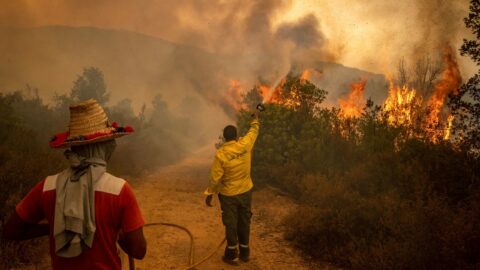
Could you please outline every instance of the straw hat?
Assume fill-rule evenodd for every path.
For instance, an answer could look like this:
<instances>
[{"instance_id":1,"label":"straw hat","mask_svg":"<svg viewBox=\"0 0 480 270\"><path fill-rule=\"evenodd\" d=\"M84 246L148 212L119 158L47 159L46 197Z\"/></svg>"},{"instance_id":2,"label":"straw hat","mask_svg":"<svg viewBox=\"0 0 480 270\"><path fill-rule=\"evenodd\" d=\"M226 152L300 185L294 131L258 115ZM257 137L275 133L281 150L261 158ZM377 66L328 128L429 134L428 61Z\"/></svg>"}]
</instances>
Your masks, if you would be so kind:
<instances>
[{"instance_id":1,"label":"straw hat","mask_svg":"<svg viewBox=\"0 0 480 270\"><path fill-rule=\"evenodd\" d=\"M133 132L133 128L128 126L124 127L120 127L115 122L110 125L106 114L104 110L95 99L90 99L71 106L70 107L70 116L69 131L55 135L50 142L50 146L54 148L60 148L93 143L109 140L129 134Z\"/></svg>"}]
</instances>

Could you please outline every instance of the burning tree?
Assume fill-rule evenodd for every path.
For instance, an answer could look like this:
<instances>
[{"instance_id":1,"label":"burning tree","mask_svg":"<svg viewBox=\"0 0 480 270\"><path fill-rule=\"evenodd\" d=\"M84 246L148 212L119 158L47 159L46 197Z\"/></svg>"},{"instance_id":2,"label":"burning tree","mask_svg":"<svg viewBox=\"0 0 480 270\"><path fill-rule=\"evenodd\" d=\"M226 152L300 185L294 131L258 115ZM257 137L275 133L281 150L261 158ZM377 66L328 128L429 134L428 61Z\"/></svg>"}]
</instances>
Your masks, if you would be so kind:
<instances>
[{"instance_id":1,"label":"burning tree","mask_svg":"<svg viewBox=\"0 0 480 270\"><path fill-rule=\"evenodd\" d=\"M418 115L420 106L422 101L421 97L417 96L415 89L411 89L405 85L402 87L396 85L392 82L390 82L389 91L389 95L384 104L384 110L388 123L395 126L404 126L409 127L413 126Z\"/></svg>"},{"instance_id":2,"label":"burning tree","mask_svg":"<svg viewBox=\"0 0 480 270\"><path fill-rule=\"evenodd\" d=\"M405 139L416 137L436 143L441 141L450 139L450 129L453 119L448 109L445 105L448 99L449 94L455 95L458 91L461 81L458 65L451 47L447 46L444 52L442 66L435 64L428 58L418 60L412 73L408 71L404 60L400 61L397 80L389 79L388 96L383 104L381 112L378 116L394 127L403 127ZM355 118L361 117L365 108L364 89L369 80L363 79L350 85L351 90L348 96L339 100L340 110L340 117L348 123L353 122Z\"/></svg>"},{"instance_id":3,"label":"burning tree","mask_svg":"<svg viewBox=\"0 0 480 270\"><path fill-rule=\"evenodd\" d=\"M340 98L339 103L341 110L341 116L345 118L351 118L360 117L362 113L365 103L363 96L367 82L367 78L364 78L359 81L355 82L350 85L351 89L350 94L345 98Z\"/></svg>"},{"instance_id":4,"label":"burning tree","mask_svg":"<svg viewBox=\"0 0 480 270\"><path fill-rule=\"evenodd\" d=\"M478 253L479 228L471 225L479 222L480 186L478 159L440 138L450 138L449 128L453 119L445 105L449 93L456 93L461 78L453 54L446 50L442 67L437 73L433 70L426 72L436 79L430 82L430 77L419 83L408 83L408 76L402 85L392 80L388 86L389 96L381 106L374 105L372 101L363 97L367 80L360 80L351 84L351 92L339 101L340 108L327 108L323 103L326 93L307 80L305 74L296 76L291 73L274 86L258 84L244 96L243 103L250 106L261 100L265 101L266 111L260 116L261 130L253 153L252 174L257 186L265 184L278 186L297 199L300 206L287 220L289 230L286 236L315 258L331 262L342 267L356 269L394 269L467 268L480 263L470 255ZM240 110L238 117L238 125L241 132L246 130L251 119L250 112ZM425 74L428 65L423 65L423 73L418 69L418 74ZM423 91L414 88L420 84L424 85Z\"/></svg>"},{"instance_id":5,"label":"burning tree","mask_svg":"<svg viewBox=\"0 0 480 270\"><path fill-rule=\"evenodd\" d=\"M275 89L273 102L284 105L302 113L311 115L313 116L318 114L321 108L321 103L325 100L327 92L319 88L303 77L289 73L286 77Z\"/></svg>"}]
</instances>

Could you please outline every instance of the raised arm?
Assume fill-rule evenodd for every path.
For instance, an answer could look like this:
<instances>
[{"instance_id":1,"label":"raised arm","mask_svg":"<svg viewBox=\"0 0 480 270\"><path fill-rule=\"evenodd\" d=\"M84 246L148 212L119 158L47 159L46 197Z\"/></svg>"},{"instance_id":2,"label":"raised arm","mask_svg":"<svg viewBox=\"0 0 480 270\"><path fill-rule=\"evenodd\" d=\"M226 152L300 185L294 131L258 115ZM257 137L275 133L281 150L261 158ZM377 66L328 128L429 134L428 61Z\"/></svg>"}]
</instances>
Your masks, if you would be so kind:
<instances>
[{"instance_id":1,"label":"raised arm","mask_svg":"<svg viewBox=\"0 0 480 270\"><path fill-rule=\"evenodd\" d=\"M246 135L242 137L238 140L238 143L247 149L247 151L251 151L258 136L260 123L258 119L256 118L251 121L249 130L248 131Z\"/></svg>"}]
</instances>

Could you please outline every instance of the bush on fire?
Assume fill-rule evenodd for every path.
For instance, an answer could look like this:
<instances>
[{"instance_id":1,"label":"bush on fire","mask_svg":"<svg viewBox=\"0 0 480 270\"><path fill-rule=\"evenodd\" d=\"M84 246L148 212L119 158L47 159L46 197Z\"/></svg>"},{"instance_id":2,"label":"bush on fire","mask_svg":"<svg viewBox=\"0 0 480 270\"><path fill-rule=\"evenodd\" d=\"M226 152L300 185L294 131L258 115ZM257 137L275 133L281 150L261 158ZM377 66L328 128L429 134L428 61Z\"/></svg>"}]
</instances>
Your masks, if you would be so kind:
<instances>
[{"instance_id":1,"label":"bush on fire","mask_svg":"<svg viewBox=\"0 0 480 270\"><path fill-rule=\"evenodd\" d=\"M361 117L354 119L343 119L337 109L327 109L319 106L327 93L308 82L289 74L281 90L282 96L278 97L275 104L267 104L265 112L261 116L261 130L253 152L252 173L257 185L274 185L280 187L299 201L298 209L287 220L288 231L286 237L296 243L300 249L320 260L331 262L342 267L357 269L472 269L479 266L480 260L480 199L479 180L480 172L479 159L467 152L457 149L449 142L433 143L423 138L428 136L409 137L405 127L393 127L380 117L381 109L369 102ZM251 116L246 112L241 112L238 117L238 125L243 132L247 129ZM302 102L302 98L313 98L314 103ZM292 102L292 97L300 98L300 102Z\"/></svg>"}]
</instances>

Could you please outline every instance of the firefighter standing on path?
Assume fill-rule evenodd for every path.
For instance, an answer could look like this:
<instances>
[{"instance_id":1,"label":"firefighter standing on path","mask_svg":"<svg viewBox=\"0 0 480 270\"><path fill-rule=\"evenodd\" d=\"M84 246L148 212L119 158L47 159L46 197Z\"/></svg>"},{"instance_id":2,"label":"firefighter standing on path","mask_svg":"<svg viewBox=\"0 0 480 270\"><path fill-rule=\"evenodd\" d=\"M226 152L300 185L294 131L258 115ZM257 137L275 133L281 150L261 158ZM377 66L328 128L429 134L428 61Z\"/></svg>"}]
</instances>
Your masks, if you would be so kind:
<instances>
[{"instance_id":1,"label":"firefighter standing on path","mask_svg":"<svg viewBox=\"0 0 480 270\"><path fill-rule=\"evenodd\" d=\"M225 142L216 152L211 171L211 178L210 183L204 194L207 195L206 202L207 206L212 206L211 202L214 194L218 193L220 203L222 212L222 221L225 226L227 243L223 259L227 263L235 265L239 265L239 258L246 263L249 259L250 250L249 245L250 222L252 214L251 209L252 191L253 183L250 175L251 167L251 153L259 131L258 110L253 115L254 118L250 124L250 128L244 137L237 138L237 130L235 126L226 126L223 131L223 135ZM237 246L239 246L239 255Z\"/></svg>"}]
</instances>

